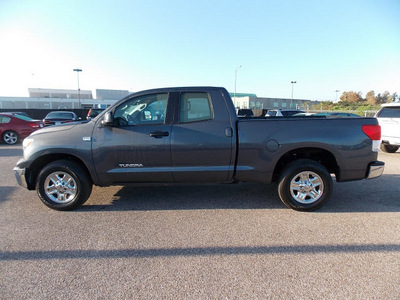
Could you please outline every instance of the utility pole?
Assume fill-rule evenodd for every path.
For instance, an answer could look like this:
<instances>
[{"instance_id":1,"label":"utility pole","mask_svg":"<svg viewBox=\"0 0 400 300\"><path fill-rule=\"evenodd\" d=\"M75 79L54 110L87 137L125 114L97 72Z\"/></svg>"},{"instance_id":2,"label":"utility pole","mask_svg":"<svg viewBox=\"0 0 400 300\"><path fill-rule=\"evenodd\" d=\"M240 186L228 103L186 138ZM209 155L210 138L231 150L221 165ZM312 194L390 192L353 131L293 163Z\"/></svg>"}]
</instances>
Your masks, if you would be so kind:
<instances>
[{"instance_id":1,"label":"utility pole","mask_svg":"<svg viewBox=\"0 0 400 300\"><path fill-rule=\"evenodd\" d=\"M291 104L290 107L291 109L293 105L293 96L294 84L298 83L295 81L291 81L292 87Z\"/></svg>"},{"instance_id":2,"label":"utility pole","mask_svg":"<svg viewBox=\"0 0 400 300\"><path fill-rule=\"evenodd\" d=\"M335 100L335 102L337 102L337 98L338 92L341 90L335 90L336 95Z\"/></svg>"},{"instance_id":3,"label":"utility pole","mask_svg":"<svg viewBox=\"0 0 400 300\"><path fill-rule=\"evenodd\" d=\"M236 102L236 89L237 77L237 73L238 69L242 67L241 65L235 69L235 77L234 92L234 102Z\"/></svg>"},{"instance_id":4,"label":"utility pole","mask_svg":"<svg viewBox=\"0 0 400 300\"><path fill-rule=\"evenodd\" d=\"M79 72L82 72L82 69L76 69L78 68L72 70L76 72L77 72L78 88L78 109L82 108L81 107L80 94L79 79Z\"/></svg>"}]
</instances>

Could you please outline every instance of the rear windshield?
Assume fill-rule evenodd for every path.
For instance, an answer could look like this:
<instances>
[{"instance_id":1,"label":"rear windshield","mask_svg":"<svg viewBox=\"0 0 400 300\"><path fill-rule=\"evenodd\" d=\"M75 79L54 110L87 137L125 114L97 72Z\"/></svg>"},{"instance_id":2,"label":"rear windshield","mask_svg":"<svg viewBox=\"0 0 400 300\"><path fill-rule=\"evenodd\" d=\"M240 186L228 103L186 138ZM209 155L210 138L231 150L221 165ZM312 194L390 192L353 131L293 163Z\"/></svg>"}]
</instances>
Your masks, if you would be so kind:
<instances>
[{"instance_id":1,"label":"rear windshield","mask_svg":"<svg viewBox=\"0 0 400 300\"><path fill-rule=\"evenodd\" d=\"M46 118L49 119L56 119L61 118L66 119L64 118L73 119L73 114L71 113L67 113L55 112L53 113L49 113Z\"/></svg>"},{"instance_id":2,"label":"rear windshield","mask_svg":"<svg viewBox=\"0 0 400 300\"><path fill-rule=\"evenodd\" d=\"M294 110L292 111L282 111L282 115L286 117L289 117L295 115L293 114L302 113L306 113L303 111L298 110Z\"/></svg>"},{"instance_id":3,"label":"rear windshield","mask_svg":"<svg viewBox=\"0 0 400 300\"><path fill-rule=\"evenodd\" d=\"M400 107L386 107L382 109L378 116L380 118L400 118Z\"/></svg>"},{"instance_id":4,"label":"rear windshield","mask_svg":"<svg viewBox=\"0 0 400 300\"><path fill-rule=\"evenodd\" d=\"M20 119L27 121L32 121L33 119L29 117L23 115L15 114L13 116Z\"/></svg>"}]
</instances>

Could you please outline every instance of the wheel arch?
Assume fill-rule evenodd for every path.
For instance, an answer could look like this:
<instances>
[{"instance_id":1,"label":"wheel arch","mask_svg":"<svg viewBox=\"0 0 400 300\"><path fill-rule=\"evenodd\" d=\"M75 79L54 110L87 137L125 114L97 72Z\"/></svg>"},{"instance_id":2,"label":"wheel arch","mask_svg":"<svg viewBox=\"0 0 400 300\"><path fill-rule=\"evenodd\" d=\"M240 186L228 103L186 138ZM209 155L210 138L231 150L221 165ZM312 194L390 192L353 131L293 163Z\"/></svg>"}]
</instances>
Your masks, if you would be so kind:
<instances>
[{"instance_id":1,"label":"wheel arch","mask_svg":"<svg viewBox=\"0 0 400 300\"><path fill-rule=\"evenodd\" d=\"M275 166L272 179L275 182L279 180L280 175L287 165L299 159L309 159L314 161L322 165L327 169L329 173L333 173L337 176L341 175L340 174L340 169L337 163L335 156L329 151L321 148L309 147L302 148L297 148L289 151L280 157L278 161Z\"/></svg>"},{"instance_id":2,"label":"wheel arch","mask_svg":"<svg viewBox=\"0 0 400 300\"><path fill-rule=\"evenodd\" d=\"M30 165L25 174L28 187L29 190L35 190L38 177L39 174L45 165L58 160L67 160L72 161L79 164L84 169L87 174L88 179L93 183L93 180L87 167L85 163L79 158L75 156L70 154L60 153L55 153L53 154L49 154L43 155L39 157Z\"/></svg>"}]
</instances>

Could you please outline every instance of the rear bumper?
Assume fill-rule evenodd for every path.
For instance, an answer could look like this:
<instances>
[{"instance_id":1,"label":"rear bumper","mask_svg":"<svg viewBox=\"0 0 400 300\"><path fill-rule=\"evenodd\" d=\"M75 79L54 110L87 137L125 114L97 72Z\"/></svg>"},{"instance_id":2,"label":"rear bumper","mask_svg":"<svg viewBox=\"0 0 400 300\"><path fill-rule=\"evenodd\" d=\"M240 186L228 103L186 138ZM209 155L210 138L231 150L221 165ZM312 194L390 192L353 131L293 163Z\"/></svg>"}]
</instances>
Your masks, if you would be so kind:
<instances>
[{"instance_id":1,"label":"rear bumper","mask_svg":"<svg viewBox=\"0 0 400 300\"><path fill-rule=\"evenodd\" d=\"M384 171L385 162L377 161L375 162L370 164L368 169L368 173L366 179L371 179L376 178L382 175Z\"/></svg>"},{"instance_id":2,"label":"rear bumper","mask_svg":"<svg viewBox=\"0 0 400 300\"><path fill-rule=\"evenodd\" d=\"M400 138L392 137L382 137L382 144L386 144L394 146L400 146Z\"/></svg>"}]
</instances>

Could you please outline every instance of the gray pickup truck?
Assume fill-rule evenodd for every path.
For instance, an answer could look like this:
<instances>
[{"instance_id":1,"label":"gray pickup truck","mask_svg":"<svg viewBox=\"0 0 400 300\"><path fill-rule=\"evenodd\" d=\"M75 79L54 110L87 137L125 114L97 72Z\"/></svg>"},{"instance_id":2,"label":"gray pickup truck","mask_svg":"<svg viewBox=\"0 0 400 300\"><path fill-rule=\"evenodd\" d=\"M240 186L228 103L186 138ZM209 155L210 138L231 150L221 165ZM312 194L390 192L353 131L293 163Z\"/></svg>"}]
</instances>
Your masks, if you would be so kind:
<instances>
[{"instance_id":1,"label":"gray pickup truck","mask_svg":"<svg viewBox=\"0 0 400 300\"><path fill-rule=\"evenodd\" d=\"M280 118L239 118L229 94L224 88L210 87L186 87L148 90L129 95L90 121L53 126L36 131L23 141L24 156L14 168L14 173L19 184L31 190L36 189L40 198L48 207L58 210L71 210L83 204L90 196L93 184L97 186L136 184L232 183L240 182L278 183L279 196L287 207L302 211L311 211L319 208L327 202L332 192L332 173L338 182L375 178L383 173L384 163L376 160L380 143L380 126L375 118L359 118L333 119L300 117Z\"/></svg>"}]
</instances>

